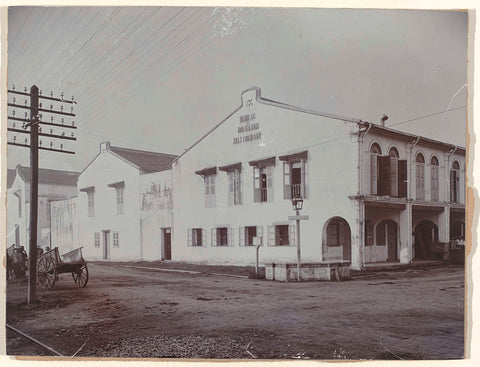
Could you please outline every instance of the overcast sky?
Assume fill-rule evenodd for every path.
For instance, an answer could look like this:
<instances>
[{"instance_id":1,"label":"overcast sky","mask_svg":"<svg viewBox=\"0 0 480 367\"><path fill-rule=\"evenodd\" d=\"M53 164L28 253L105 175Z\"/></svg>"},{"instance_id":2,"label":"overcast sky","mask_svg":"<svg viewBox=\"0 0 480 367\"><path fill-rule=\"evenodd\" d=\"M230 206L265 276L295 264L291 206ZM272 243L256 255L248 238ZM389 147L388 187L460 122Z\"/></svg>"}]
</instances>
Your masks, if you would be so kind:
<instances>
[{"instance_id":1,"label":"overcast sky","mask_svg":"<svg viewBox=\"0 0 480 367\"><path fill-rule=\"evenodd\" d=\"M462 12L438 11L217 8L121 8L85 8L11 7L9 11L8 85L21 89L35 84L46 94L74 96L77 102L76 117L78 142L68 146L77 152L76 156L40 151L40 167L80 170L96 155L100 141L110 140L112 145L179 154L240 105L240 92L252 86L261 87L263 97L310 109L378 122L384 113L388 115L387 126L464 146L466 131L466 100L467 14ZM28 149L8 146L8 168L29 164Z\"/></svg>"}]
</instances>

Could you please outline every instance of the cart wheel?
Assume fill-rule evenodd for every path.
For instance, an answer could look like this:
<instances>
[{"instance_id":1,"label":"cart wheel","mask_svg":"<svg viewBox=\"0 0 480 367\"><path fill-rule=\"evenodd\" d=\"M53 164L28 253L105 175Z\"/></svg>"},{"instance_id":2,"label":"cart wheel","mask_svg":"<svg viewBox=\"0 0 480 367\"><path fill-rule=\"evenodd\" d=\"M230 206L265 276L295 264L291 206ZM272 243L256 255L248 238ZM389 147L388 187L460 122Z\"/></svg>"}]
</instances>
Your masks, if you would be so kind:
<instances>
[{"instance_id":1,"label":"cart wheel","mask_svg":"<svg viewBox=\"0 0 480 367\"><path fill-rule=\"evenodd\" d=\"M38 281L42 288L46 289L50 289L54 286L57 276L57 272L55 267L55 263L53 259L49 257L42 257L38 263L37 268L37 275Z\"/></svg>"},{"instance_id":2,"label":"cart wheel","mask_svg":"<svg viewBox=\"0 0 480 367\"><path fill-rule=\"evenodd\" d=\"M76 271L72 271L72 276L74 281L77 285L79 288L83 288L87 285L89 276L88 273L88 269L86 264L84 264L79 267L78 267Z\"/></svg>"}]
</instances>

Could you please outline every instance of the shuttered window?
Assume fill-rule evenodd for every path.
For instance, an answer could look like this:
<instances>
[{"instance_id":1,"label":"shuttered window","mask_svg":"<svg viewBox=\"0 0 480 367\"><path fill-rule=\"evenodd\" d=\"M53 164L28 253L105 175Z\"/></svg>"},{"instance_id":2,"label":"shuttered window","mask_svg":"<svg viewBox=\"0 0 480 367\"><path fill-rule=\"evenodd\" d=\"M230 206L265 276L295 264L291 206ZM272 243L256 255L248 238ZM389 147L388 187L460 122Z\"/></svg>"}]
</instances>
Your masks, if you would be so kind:
<instances>
[{"instance_id":1,"label":"shuttered window","mask_svg":"<svg viewBox=\"0 0 480 367\"><path fill-rule=\"evenodd\" d=\"M207 239L206 230L204 230L200 228L193 228L187 230L187 240L188 246L195 247L202 246L206 245L207 241Z\"/></svg>"},{"instance_id":2,"label":"shuttered window","mask_svg":"<svg viewBox=\"0 0 480 367\"><path fill-rule=\"evenodd\" d=\"M254 196L254 202L273 202L273 166L268 166L266 167L253 167L253 180L254 188L253 186Z\"/></svg>"},{"instance_id":3,"label":"shuttered window","mask_svg":"<svg viewBox=\"0 0 480 367\"><path fill-rule=\"evenodd\" d=\"M236 168L228 172L229 188L229 205L238 205L242 203L241 196L242 198L241 187L241 170Z\"/></svg>"},{"instance_id":4,"label":"shuttered window","mask_svg":"<svg viewBox=\"0 0 480 367\"><path fill-rule=\"evenodd\" d=\"M431 184L431 200L434 201L438 201L439 199L439 163L437 158L436 157L432 157L431 162L431 172L430 176Z\"/></svg>"},{"instance_id":5,"label":"shuttered window","mask_svg":"<svg viewBox=\"0 0 480 367\"><path fill-rule=\"evenodd\" d=\"M205 192L205 207L207 208L211 207L215 207L216 203L216 193L215 195L216 190L215 187L216 175L212 174L204 176Z\"/></svg>"},{"instance_id":6,"label":"shuttered window","mask_svg":"<svg viewBox=\"0 0 480 367\"><path fill-rule=\"evenodd\" d=\"M377 195L378 193L378 177L379 173L378 168L378 156L382 154L382 152L380 147L377 143L373 143L370 149L370 178L371 194L373 195Z\"/></svg>"},{"instance_id":7,"label":"shuttered window","mask_svg":"<svg viewBox=\"0 0 480 367\"><path fill-rule=\"evenodd\" d=\"M94 235L94 246L96 247L100 247L100 234L99 232L95 232Z\"/></svg>"},{"instance_id":8,"label":"shuttered window","mask_svg":"<svg viewBox=\"0 0 480 367\"><path fill-rule=\"evenodd\" d=\"M88 191L90 192L87 192L88 202L88 216L90 217L94 217L95 213L94 198L94 194L96 194L92 191Z\"/></svg>"},{"instance_id":9,"label":"shuttered window","mask_svg":"<svg viewBox=\"0 0 480 367\"><path fill-rule=\"evenodd\" d=\"M425 161L423 155L419 152L416 157L416 199L419 200L424 200L425 198Z\"/></svg>"},{"instance_id":10,"label":"shuttered window","mask_svg":"<svg viewBox=\"0 0 480 367\"><path fill-rule=\"evenodd\" d=\"M228 246L229 242L228 229L227 227L220 227L215 229L216 243L217 246ZM214 234L212 230L212 238ZM213 242L213 237L212 239L212 244Z\"/></svg>"},{"instance_id":11,"label":"shuttered window","mask_svg":"<svg viewBox=\"0 0 480 367\"><path fill-rule=\"evenodd\" d=\"M298 153L282 156L281 155L278 160L283 161L283 176L284 198L289 200L295 198L300 198L307 199L307 189L306 176L308 151L303 151Z\"/></svg>"},{"instance_id":12,"label":"shuttered window","mask_svg":"<svg viewBox=\"0 0 480 367\"><path fill-rule=\"evenodd\" d=\"M458 203L459 202L460 176L460 167L458 162L454 160L452 167L450 171L450 201L454 203Z\"/></svg>"}]
</instances>

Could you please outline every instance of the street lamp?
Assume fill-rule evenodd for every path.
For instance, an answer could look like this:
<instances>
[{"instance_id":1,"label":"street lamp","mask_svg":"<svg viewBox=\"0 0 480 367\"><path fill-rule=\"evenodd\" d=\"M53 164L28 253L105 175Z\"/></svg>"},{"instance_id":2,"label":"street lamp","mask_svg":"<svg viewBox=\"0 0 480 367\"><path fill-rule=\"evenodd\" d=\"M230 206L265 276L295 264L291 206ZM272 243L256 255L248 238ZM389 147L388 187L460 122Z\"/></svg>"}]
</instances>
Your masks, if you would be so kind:
<instances>
[{"instance_id":1,"label":"street lamp","mask_svg":"<svg viewBox=\"0 0 480 367\"><path fill-rule=\"evenodd\" d=\"M295 220L297 228L297 280L299 283L300 279L301 259L300 236L300 220L307 220L309 216L301 216L300 213L303 207L303 198L299 197L294 197L291 201L292 207L296 214L295 216L289 216L289 220Z\"/></svg>"}]
</instances>

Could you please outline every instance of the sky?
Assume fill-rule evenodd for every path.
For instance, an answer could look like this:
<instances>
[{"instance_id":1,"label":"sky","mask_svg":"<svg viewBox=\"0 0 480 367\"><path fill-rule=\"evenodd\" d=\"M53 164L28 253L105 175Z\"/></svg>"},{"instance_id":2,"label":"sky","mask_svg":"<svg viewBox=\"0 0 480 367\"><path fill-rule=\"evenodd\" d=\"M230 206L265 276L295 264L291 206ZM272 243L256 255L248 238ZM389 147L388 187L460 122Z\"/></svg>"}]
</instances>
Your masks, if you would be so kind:
<instances>
[{"instance_id":1,"label":"sky","mask_svg":"<svg viewBox=\"0 0 480 367\"><path fill-rule=\"evenodd\" d=\"M309 109L341 115L378 123L383 113L389 116L385 126L462 146L466 145L466 121L467 13L453 11L242 8L118 7L10 7L8 19L8 88L22 89L35 84L47 95L52 91L55 97L63 92L66 99L75 98L76 143L65 142L65 147L75 151L75 155L40 151L40 167L81 171L98 153L100 141L109 140L112 145L174 154L181 153L239 106L241 92L252 86L261 87L263 97ZM12 169L18 164L29 165L29 152L27 148L8 146L7 165ZM54 148L61 142L53 141Z\"/></svg>"}]
</instances>

